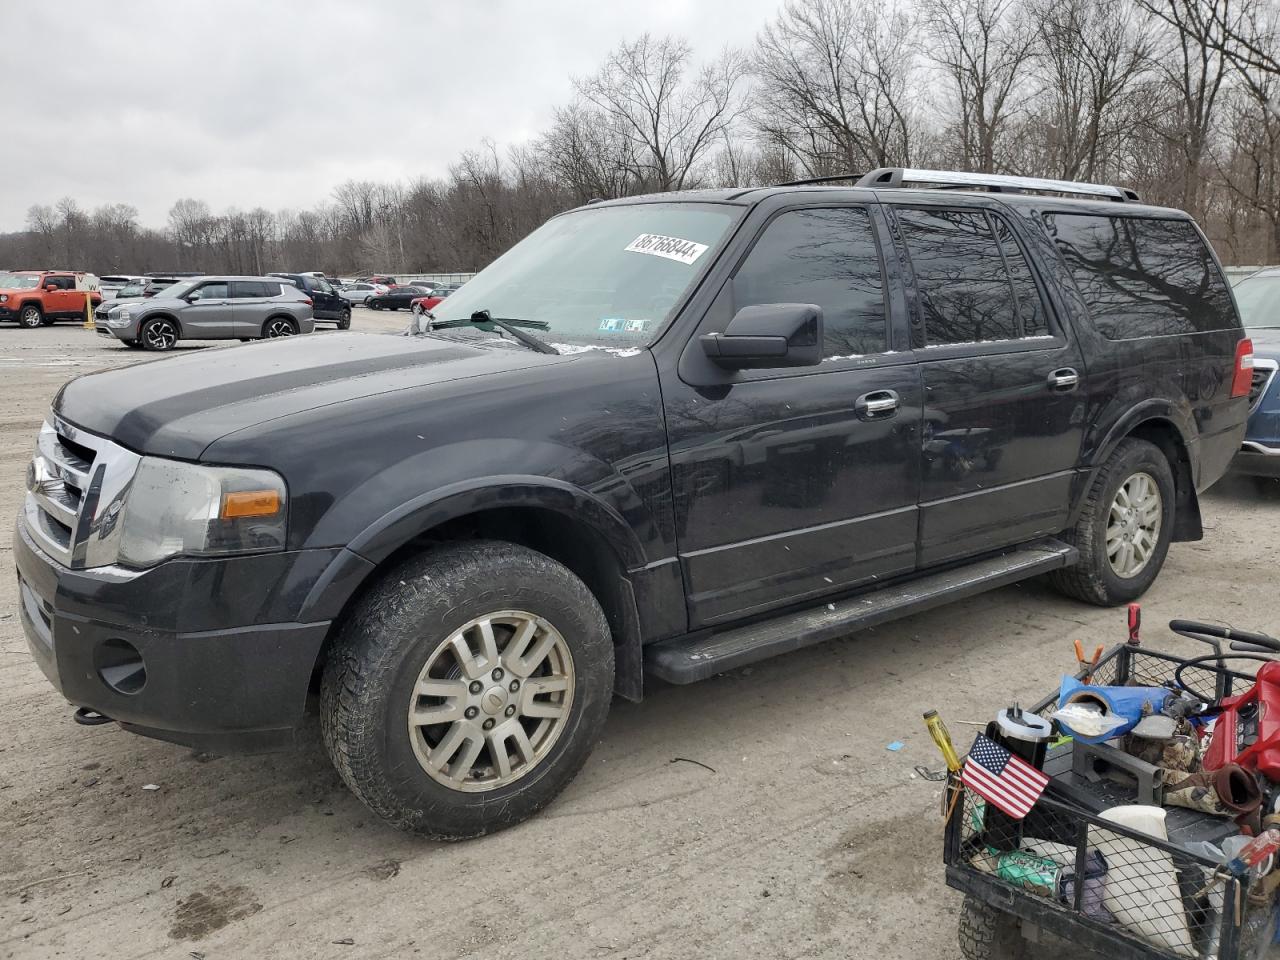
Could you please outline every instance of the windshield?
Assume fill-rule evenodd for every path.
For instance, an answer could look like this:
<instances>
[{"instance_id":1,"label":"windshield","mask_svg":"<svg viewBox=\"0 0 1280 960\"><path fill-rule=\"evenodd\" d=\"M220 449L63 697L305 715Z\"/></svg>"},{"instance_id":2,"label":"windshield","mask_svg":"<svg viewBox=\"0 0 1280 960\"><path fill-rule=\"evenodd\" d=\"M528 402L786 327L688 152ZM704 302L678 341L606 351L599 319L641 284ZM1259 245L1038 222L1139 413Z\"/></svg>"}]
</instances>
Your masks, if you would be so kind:
<instances>
[{"instance_id":1,"label":"windshield","mask_svg":"<svg viewBox=\"0 0 1280 960\"><path fill-rule=\"evenodd\" d=\"M128 283L120 288L116 296L122 299L128 297L140 297L144 292L146 285L141 283Z\"/></svg>"},{"instance_id":2,"label":"windshield","mask_svg":"<svg viewBox=\"0 0 1280 960\"><path fill-rule=\"evenodd\" d=\"M1280 274L1262 275L1255 274L1243 280L1233 288L1244 327L1253 329L1268 328L1280 328Z\"/></svg>"},{"instance_id":3,"label":"windshield","mask_svg":"<svg viewBox=\"0 0 1280 960\"><path fill-rule=\"evenodd\" d=\"M475 311L488 310L494 318L541 321L549 325L536 336L554 345L632 349L648 345L661 330L668 315L704 265L711 261L741 208L695 203L647 203L576 211L548 221L433 309L438 321L469 318Z\"/></svg>"},{"instance_id":4,"label":"windshield","mask_svg":"<svg viewBox=\"0 0 1280 960\"><path fill-rule=\"evenodd\" d=\"M39 275L31 274L22 274L4 273L0 275L0 288L13 289L35 289L39 284Z\"/></svg>"}]
</instances>

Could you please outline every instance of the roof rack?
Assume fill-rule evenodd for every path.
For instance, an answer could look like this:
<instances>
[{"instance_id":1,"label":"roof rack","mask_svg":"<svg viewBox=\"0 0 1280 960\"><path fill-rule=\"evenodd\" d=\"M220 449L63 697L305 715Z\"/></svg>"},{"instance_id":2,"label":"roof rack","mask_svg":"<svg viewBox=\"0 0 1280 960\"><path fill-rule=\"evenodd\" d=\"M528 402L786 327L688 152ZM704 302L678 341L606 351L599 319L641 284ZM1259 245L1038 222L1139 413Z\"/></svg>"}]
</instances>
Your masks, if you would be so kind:
<instances>
[{"instance_id":1,"label":"roof rack","mask_svg":"<svg viewBox=\"0 0 1280 960\"><path fill-rule=\"evenodd\" d=\"M837 182L849 180L856 181L864 177L864 174L858 173L851 173L831 176L826 176L802 179L780 183L775 185L781 187L810 185Z\"/></svg>"},{"instance_id":2,"label":"roof rack","mask_svg":"<svg viewBox=\"0 0 1280 960\"><path fill-rule=\"evenodd\" d=\"M1135 190L1108 185L1030 177L1023 177L982 173L903 168L881 168L867 173L856 180L855 186L875 188L902 188L908 184L931 185L945 189L984 188L993 192L1015 192L1030 191L1104 197L1116 202L1137 202L1139 197Z\"/></svg>"}]
</instances>

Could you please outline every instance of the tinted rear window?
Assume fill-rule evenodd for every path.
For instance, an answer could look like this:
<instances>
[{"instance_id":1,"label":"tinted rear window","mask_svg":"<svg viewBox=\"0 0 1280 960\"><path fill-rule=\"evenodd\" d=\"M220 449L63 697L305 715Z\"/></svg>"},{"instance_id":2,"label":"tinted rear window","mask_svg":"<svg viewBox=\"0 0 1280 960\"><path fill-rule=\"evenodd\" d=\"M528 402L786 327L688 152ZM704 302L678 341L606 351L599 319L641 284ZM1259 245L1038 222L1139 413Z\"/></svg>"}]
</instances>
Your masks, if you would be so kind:
<instances>
[{"instance_id":1,"label":"tinted rear window","mask_svg":"<svg viewBox=\"0 0 1280 960\"><path fill-rule=\"evenodd\" d=\"M1118 340L1239 328L1228 286L1203 239L1190 221L1057 213L1045 215L1046 226L1057 245L1099 331L1108 339Z\"/></svg>"}]
</instances>

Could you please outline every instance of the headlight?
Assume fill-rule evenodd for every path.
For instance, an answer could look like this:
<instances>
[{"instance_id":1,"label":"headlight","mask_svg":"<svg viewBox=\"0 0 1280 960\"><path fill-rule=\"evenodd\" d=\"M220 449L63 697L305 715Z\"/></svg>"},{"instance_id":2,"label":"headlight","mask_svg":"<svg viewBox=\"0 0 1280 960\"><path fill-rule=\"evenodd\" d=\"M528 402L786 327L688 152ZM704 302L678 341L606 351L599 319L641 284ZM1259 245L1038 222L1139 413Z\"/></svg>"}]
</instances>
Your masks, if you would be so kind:
<instances>
[{"instance_id":1,"label":"headlight","mask_svg":"<svg viewBox=\"0 0 1280 960\"><path fill-rule=\"evenodd\" d=\"M272 471L239 468L212 467L144 456L140 462L125 503L119 552L121 561L132 566L150 566L175 555L208 556L281 550L285 544L286 516L286 489L283 479Z\"/></svg>"},{"instance_id":2,"label":"headlight","mask_svg":"<svg viewBox=\"0 0 1280 960\"><path fill-rule=\"evenodd\" d=\"M0 294L0 302L7 302L10 297L6 294Z\"/></svg>"},{"instance_id":3,"label":"headlight","mask_svg":"<svg viewBox=\"0 0 1280 960\"><path fill-rule=\"evenodd\" d=\"M113 311L109 314L109 318L120 322L121 324L129 322L131 318L131 314L128 308L123 308Z\"/></svg>"}]
</instances>

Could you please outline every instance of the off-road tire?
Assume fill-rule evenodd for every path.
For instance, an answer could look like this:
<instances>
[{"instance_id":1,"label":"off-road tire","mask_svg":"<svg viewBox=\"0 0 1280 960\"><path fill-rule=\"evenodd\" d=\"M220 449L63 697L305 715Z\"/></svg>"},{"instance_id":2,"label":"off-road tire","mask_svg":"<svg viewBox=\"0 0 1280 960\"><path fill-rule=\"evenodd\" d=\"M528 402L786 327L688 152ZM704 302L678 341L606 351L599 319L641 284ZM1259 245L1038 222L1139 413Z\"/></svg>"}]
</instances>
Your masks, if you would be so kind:
<instances>
[{"instance_id":1,"label":"off-road tire","mask_svg":"<svg viewBox=\"0 0 1280 960\"><path fill-rule=\"evenodd\" d=\"M332 761L347 785L373 812L397 828L442 840L460 840L490 833L520 823L554 799L582 768L607 717L613 682L613 646L606 618L594 596L576 575L549 557L521 546L495 540L447 544L406 560L388 572L360 598L340 628L326 661L321 684L321 734ZM432 778L419 763L409 734L407 709L421 669L443 640L468 622L498 610L516 609L544 618L559 631L572 656L574 679L572 699L562 730L543 757L520 778L478 793L454 789Z\"/></svg>"},{"instance_id":2,"label":"off-road tire","mask_svg":"<svg viewBox=\"0 0 1280 960\"><path fill-rule=\"evenodd\" d=\"M1094 478L1077 523L1060 538L1075 546L1080 554L1076 564L1050 574L1048 582L1065 595L1099 606L1112 606L1136 600L1151 586L1164 563L1172 536L1176 488L1170 462L1159 448L1147 441L1131 438L1121 442ZM1161 499L1161 523L1156 546L1145 567L1132 577L1122 578L1112 568L1106 549L1106 528L1112 503L1120 487L1131 477L1143 471L1155 480Z\"/></svg>"},{"instance_id":3,"label":"off-road tire","mask_svg":"<svg viewBox=\"0 0 1280 960\"><path fill-rule=\"evenodd\" d=\"M44 325L44 317L41 308L35 304L26 304L21 307L18 316L18 321L19 326L25 329L37 329Z\"/></svg>"},{"instance_id":4,"label":"off-road tire","mask_svg":"<svg viewBox=\"0 0 1280 960\"><path fill-rule=\"evenodd\" d=\"M962 955L968 960L1021 960L1026 954L1026 943L1021 934L1018 922L1013 916L971 897L966 897L961 908L958 927L958 940Z\"/></svg>"}]
</instances>

